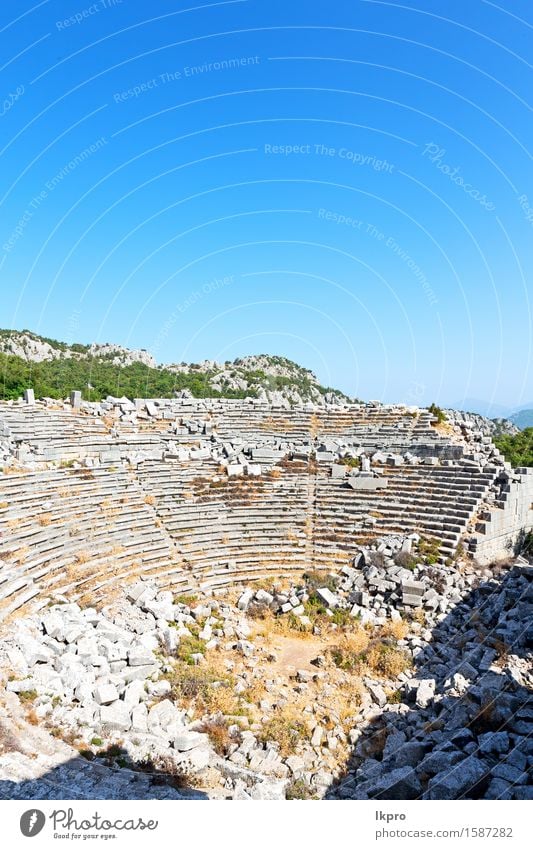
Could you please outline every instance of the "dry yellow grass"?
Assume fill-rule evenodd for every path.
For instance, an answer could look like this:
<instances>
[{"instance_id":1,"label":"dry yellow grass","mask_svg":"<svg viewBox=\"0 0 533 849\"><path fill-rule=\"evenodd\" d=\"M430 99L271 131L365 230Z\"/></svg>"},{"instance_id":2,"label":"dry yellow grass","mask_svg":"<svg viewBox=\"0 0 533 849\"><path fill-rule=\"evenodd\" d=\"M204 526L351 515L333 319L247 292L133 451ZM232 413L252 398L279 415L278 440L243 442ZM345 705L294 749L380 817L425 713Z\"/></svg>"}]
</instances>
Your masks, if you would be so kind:
<instances>
[{"instance_id":1,"label":"dry yellow grass","mask_svg":"<svg viewBox=\"0 0 533 849\"><path fill-rule=\"evenodd\" d=\"M291 705L284 708L277 713L264 724L258 736L263 743L272 742L277 744L282 757L287 757L296 752L302 740L308 740L310 736L310 730L302 718L302 710L296 705Z\"/></svg>"},{"instance_id":2,"label":"dry yellow grass","mask_svg":"<svg viewBox=\"0 0 533 849\"><path fill-rule=\"evenodd\" d=\"M370 641L370 634L362 627L358 627L357 629L344 635L342 642L345 647L350 651L358 654L366 650Z\"/></svg>"},{"instance_id":3,"label":"dry yellow grass","mask_svg":"<svg viewBox=\"0 0 533 849\"><path fill-rule=\"evenodd\" d=\"M403 651L384 644L378 644L370 649L366 655L365 662L369 669L377 674L387 678L395 678L401 673L411 666L411 661L408 654Z\"/></svg>"},{"instance_id":4,"label":"dry yellow grass","mask_svg":"<svg viewBox=\"0 0 533 849\"><path fill-rule=\"evenodd\" d=\"M83 564L87 562L90 558L90 553L85 550L81 550L75 555L75 559L78 564Z\"/></svg>"},{"instance_id":5,"label":"dry yellow grass","mask_svg":"<svg viewBox=\"0 0 533 849\"><path fill-rule=\"evenodd\" d=\"M255 637L262 637L267 645L271 642L274 637L279 635L295 637L303 639L308 639L311 635L311 627L304 625L300 622L299 618L290 613L282 616L275 616L269 608L263 608L260 612L260 617L256 621L256 628L253 633Z\"/></svg>"},{"instance_id":6,"label":"dry yellow grass","mask_svg":"<svg viewBox=\"0 0 533 849\"><path fill-rule=\"evenodd\" d=\"M331 701L331 707L338 715L342 724L348 721L352 726L354 715L362 702L365 691L365 689L360 679L354 675L350 675L338 685L336 694Z\"/></svg>"},{"instance_id":7,"label":"dry yellow grass","mask_svg":"<svg viewBox=\"0 0 533 849\"><path fill-rule=\"evenodd\" d=\"M235 736L230 734L227 722L222 719L215 719L204 722L200 730L207 734L216 752L222 757L227 756L230 752L231 746L236 740ZM237 741L242 739L239 734Z\"/></svg>"},{"instance_id":8,"label":"dry yellow grass","mask_svg":"<svg viewBox=\"0 0 533 849\"><path fill-rule=\"evenodd\" d=\"M10 529L14 529L18 527L22 522L22 518L15 518L17 519L12 519L7 521L7 527Z\"/></svg>"},{"instance_id":9,"label":"dry yellow grass","mask_svg":"<svg viewBox=\"0 0 533 849\"><path fill-rule=\"evenodd\" d=\"M30 550L29 546L22 546L16 553L16 558L21 565L26 559L28 555Z\"/></svg>"},{"instance_id":10,"label":"dry yellow grass","mask_svg":"<svg viewBox=\"0 0 533 849\"><path fill-rule=\"evenodd\" d=\"M150 494L146 495L144 499L144 503L148 505L154 505L156 501L155 496Z\"/></svg>"},{"instance_id":11,"label":"dry yellow grass","mask_svg":"<svg viewBox=\"0 0 533 849\"><path fill-rule=\"evenodd\" d=\"M424 625L426 618L425 613L422 608L419 608L414 610L414 611L411 615L412 620L416 623L420 625Z\"/></svg>"},{"instance_id":12,"label":"dry yellow grass","mask_svg":"<svg viewBox=\"0 0 533 849\"><path fill-rule=\"evenodd\" d=\"M51 524L52 520L52 514L50 513L42 513L38 520L39 524L39 525L44 526L42 527L48 526Z\"/></svg>"},{"instance_id":13,"label":"dry yellow grass","mask_svg":"<svg viewBox=\"0 0 533 849\"><path fill-rule=\"evenodd\" d=\"M409 625L403 620L394 621L390 620L381 628L381 636L385 638L390 636L397 640L405 639L409 631Z\"/></svg>"},{"instance_id":14,"label":"dry yellow grass","mask_svg":"<svg viewBox=\"0 0 533 849\"><path fill-rule=\"evenodd\" d=\"M205 709L212 713L219 712L226 716L231 716L237 714L240 710L240 701L231 688L223 686L220 687L209 688L202 699L202 704Z\"/></svg>"},{"instance_id":15,"label":"dry yellow grass","mask_svg":"<svg viewBox=\"0 0 533 849\"><path fill-rule=\"evenodd\" d=\"M264 698L266 691L264 680L257 678L247 685L247 689L242 694L243 699L253 705L258 706L259 702Z\"/></svg>"},{"instance_id":16,"label":"dry yellow grass","mask_svg":"<svg viewBox=\"0 0 533 849\"><path fill-rule=\"evenodd\" d=\"M320 418L316 414L312 414L310 418L309 429L310 434L313 438L317 437L322 427L322 423Z\"/></svg>"}]
</instances>

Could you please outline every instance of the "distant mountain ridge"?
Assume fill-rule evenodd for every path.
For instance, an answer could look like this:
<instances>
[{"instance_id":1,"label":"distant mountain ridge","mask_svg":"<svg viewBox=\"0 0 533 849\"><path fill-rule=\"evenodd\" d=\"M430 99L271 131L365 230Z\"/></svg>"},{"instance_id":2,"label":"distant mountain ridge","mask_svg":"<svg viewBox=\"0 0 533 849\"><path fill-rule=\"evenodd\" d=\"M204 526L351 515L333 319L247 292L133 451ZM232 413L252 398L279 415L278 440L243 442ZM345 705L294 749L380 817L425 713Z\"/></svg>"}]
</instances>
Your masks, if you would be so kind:
<instances>
[{"instance_id":1,"label":"distant mountain ridge","mask_svg":"<svg viewBox=\"0 0 533 849\"><path fill-rule=\"evenodd\" d=\"M529 427L533 427L533 402L530 407L522 409L509 416L509 420L513 422L521 431Z\"/></svg>"},{"instance_id":2,"label":"distant mountain ridge","mask_svg":"<svg viewBox=\"0 0 533 849\"><path fill-rule=\"evenodd\" d=\"M527 403L519 407L507 407L484 400L472 398L466 398L459 402L448 405L450 409L459 410L479 415L494 421L506 420L511 422L521 430L533 426L533 402Z\"/></svg>"}]
</instances>

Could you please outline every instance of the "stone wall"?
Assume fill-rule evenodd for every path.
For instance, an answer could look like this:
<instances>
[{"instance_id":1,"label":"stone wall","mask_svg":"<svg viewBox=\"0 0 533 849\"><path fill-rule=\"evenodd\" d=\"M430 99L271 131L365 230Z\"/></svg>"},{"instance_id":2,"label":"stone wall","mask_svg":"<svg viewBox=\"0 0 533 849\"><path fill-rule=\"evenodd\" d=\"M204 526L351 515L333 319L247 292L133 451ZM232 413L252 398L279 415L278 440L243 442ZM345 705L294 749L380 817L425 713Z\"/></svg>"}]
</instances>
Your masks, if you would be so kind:
<instances>
[{"instance_id":1,"label":"stone wall","mask_svg":"<svg viewBox=\"0 0 533 849\"><path fill-rule=\"evenodd\" d=\"M468 549L481 564L487 564L493 561L511 556L525 534L533 528L533 468L519 468L514 471L505 471L501 478L501 491L494 507L482 514L482 520L476 526L476 533L470 541Z\"/></svg>"}]
</instances>

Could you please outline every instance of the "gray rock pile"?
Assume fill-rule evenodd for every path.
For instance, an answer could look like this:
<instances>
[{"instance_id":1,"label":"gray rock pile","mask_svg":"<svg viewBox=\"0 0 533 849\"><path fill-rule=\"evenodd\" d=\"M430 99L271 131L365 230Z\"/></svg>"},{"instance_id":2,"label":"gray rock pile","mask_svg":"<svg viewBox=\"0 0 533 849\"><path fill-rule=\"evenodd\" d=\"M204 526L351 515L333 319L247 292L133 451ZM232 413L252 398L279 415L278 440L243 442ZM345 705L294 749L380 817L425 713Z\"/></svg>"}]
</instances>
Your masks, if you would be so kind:
<instances>
[{"instance_id":1,"label":"gray rock pile","mask_svg":"<svg viewBox=\"0 0 533 849\"><path fill-rule=\"evenodd\" d=\"M533 597L530 566L521 561L506 572L429 564L418 555L416 535L384 538L358 555L353 565L334 575L311 573L301 582L246 588L232 601L221 591L198 599L174 597L143 581L133 584L117 602L101 611L60 600L25 621L18 620L2 645L2 667L10 671L6 695L31 711L32 721L73 742L92 760L114 751L114 767L179 776L213 798L249 799L307 797L402 799L531 798L530 773L533 764L531 690L533 675L531 666ZM409 661L395 677L374 667L357 674L331 660L350 620L369 635L400 625L396 640L382 640L380 651L394 647ZM283 647L260 635L265 615L289 624L289 645L291 630L308 630L310 650L311 665L268 667L283 662ZM204 679L234 700L204 707L202 715L176 698L175 686L186 669L199 671L189 679L201 687ZM247 716L248 692L260 684L259 714ZM289 748L278 734L281 717L291 717L285 733L299 735ZM355 685L358 691L342 714L337 699ZM0 776L13 770L13 762L0 755ZM219 657L218 672L214 673L213 658Z\"/></svg>"},{"instance_id":2,"label":"gray rock pile","mask_svg":"<svg viewBox=\"0 0 533 849\"><path fill-rule=\"evenodd\" d=\"M204 650L214 649L223 639L225 647L243 656L254 655L254 646L246 639L251 632L239 609L211 600L191 610L185 603L174 603L171 592L158 592L151 584L142 582L132 586L112 611L103 612L66 602L54 604L29 620L17 620L10 638L2 644L2 667L11 670L6 686L7 694L16 694L23 704L31 707L32 722L41 723L83 746L85 755L102 757L115 749L121 766L179 776L182 781L214 782L213 797L264 799L283 798L289 770L273 747L265 749L249 731L241 733L239 724L229 725L228 734L236 740L227 753L235 756L226 762L215 750L201 722L191 720L191 712L177 707L171 695L172 658L182 638L192 638L189 628L200 620L204 623L198 637ZM201 665L205 660L201 650L190 655L190 663ZM3 767L0 755L0 776Z\"/></svg>"},{"instance_id":3,"label":"gray rock pile","mask_svg":"<svg viewBox=\"0 0 533 849\"><path fill-rule=\"evenodd\" d=\"M474 588L455 605L452 613L437 615L437 623L431 632L422 632L417 638L416 664L412 676L401 685L396 703L387 704L378 718L362 729L345 777L330 792L331 797L349 799L533 799L532 769L533 765L533 703L531 697L533 671L531 662L533 598L532 567L521 563L502 576L474 583Z\"/></svg>"}]
</instances>

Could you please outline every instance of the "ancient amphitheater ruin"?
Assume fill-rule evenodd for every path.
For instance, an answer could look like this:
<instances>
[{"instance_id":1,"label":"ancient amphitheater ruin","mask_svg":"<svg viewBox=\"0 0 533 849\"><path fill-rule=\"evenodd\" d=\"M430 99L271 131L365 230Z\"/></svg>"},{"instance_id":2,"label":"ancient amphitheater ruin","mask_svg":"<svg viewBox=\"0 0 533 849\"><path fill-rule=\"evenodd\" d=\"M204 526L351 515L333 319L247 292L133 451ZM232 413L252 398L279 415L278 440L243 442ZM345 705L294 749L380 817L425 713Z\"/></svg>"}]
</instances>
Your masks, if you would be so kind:
<instances>
[{"instance_id":1,"label":"ancient amphitheater ruin","mask_svg":"<svg viewBox=\"0 0 533 849\"><path fill-rule=\"evenodd\" d=\"M531 572L525 561L491 572L493 562L512 560L514 545L533 524L533 469L513 469L466 415L451 412L442 425L425 409L378 404L274 407L258 400L109 398L102 403L85 403L75 391L69 402L35 401L30 390L23 401L0 403L0 611L6 695L1 714L5 735L19 742L0 753L0 776L4 797L60 798L67 785L81 797L149 797L284 798L289 784L342 798L459 798L462 793L495 798L530 798L526 775L533 753L522 741L533 716L522 694L532 682L531 667L524 654L530 640ZM348 733L340 721L316 721L305 751L284 752L233 717L239 736L221 757L208 748L205 732L171 702L157 640L171 654L183 633L195 635L212 651L231 640L252 677L255 646L244 617L249 606L262 601L270 610L309 625L307 573L330 575L333 582L317 589L330 620L346 608L363 628L412 621L414 632L397 635L397 646L410 655L411 670L401 669L391 690L367 671L360 712ZM81 736L92 750L104 741L151 735L169 726L165 747L189 762L191 751L202 754L193 766L201 778L186 790L159 784L144 772L95 763L94 756L73 758L72 741L51 733L50 718L64 724L69 699L89 731ZM444 729L435 722L433 749L442 748L442 764L428 764L428 742L418 734L445 702L478 687L481 674L488 675L491 693L511 678L515 728L502 723L472 730L465 719ZM490 600L484 628L509 643L514 672L496 664L497 645L470 633L469 604L480 609ZM432 649L439 627L465 633L476 660ZM293 671L297 695L308 698L324 677L321 658ZM460 784L440 791L435 782L462 758L475 760L470 773L462 761ZM81 646L92 635L119 629L114 644ZM379 755L362 745L369 722L382 743ZM419 718L410 721L396 690L402 687ZM429 654L430 674L420 672L420 652ZM89 690L80 696L82 666L88 671ZM29 722L21 694L31 701L35 721ZM415 725L383 729L390 718ZM462 731L465 739L454 746L448 738ZM341 769L333 754L340 746L344 758ZM432 554L408 564L410 553ZM201 621L200 634L186 626ZM32 764L27 748L40 753ZM200 648L192 662L204 662ZM511 605L516 615L501 618Z\"/></svg>"}]
</instances>

